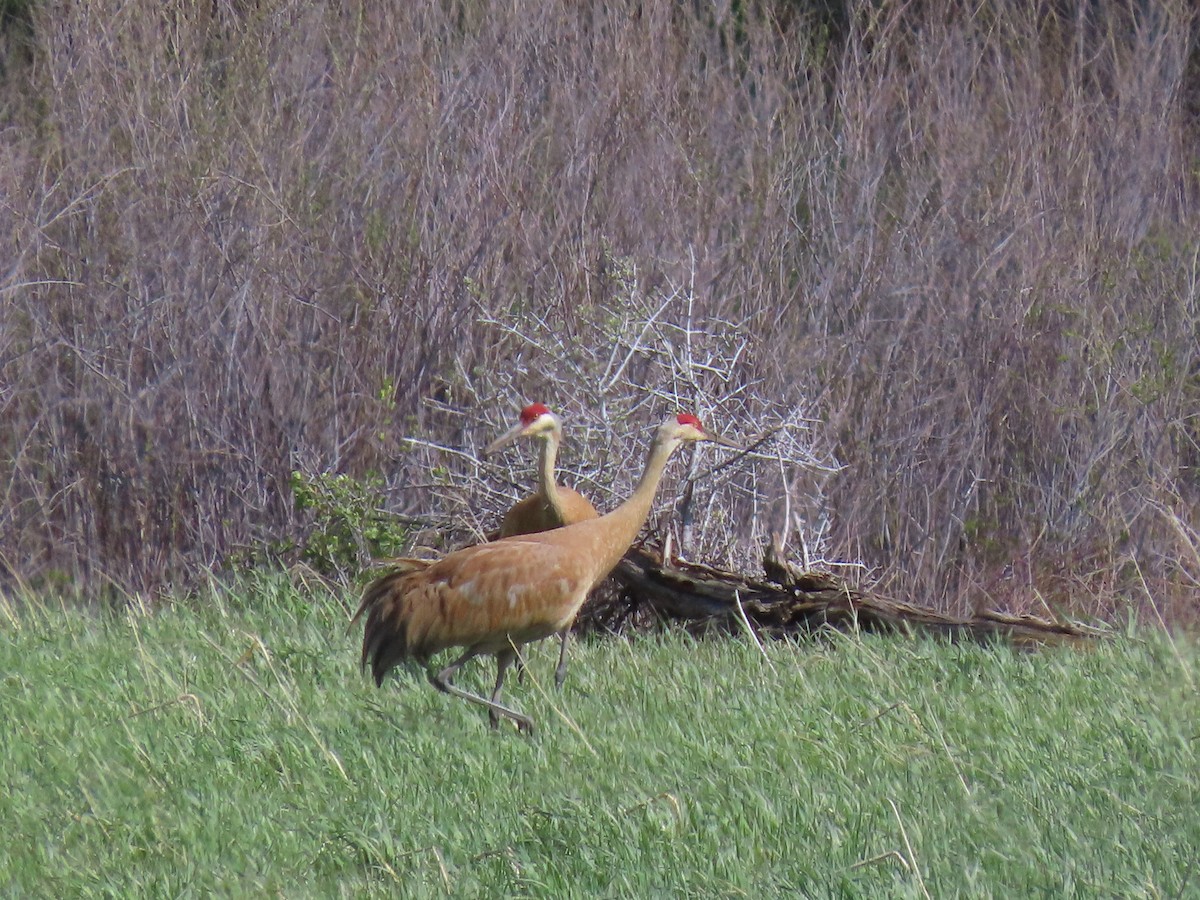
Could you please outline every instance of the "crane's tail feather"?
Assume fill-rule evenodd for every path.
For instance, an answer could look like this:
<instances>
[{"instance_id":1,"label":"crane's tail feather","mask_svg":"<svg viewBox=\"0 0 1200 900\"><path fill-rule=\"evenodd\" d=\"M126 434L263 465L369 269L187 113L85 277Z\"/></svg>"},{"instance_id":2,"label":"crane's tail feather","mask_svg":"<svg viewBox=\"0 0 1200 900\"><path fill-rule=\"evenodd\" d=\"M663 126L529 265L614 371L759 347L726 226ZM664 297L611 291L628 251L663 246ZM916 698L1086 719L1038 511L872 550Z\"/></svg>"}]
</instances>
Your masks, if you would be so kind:
<instances>
[{"instance_id":1,"label":"crane's tail feather","mask_svg":"<svg viewBox=\"0 0 1200 900\"><path fill-rule=\"evenodd\" d=\"M372 676L377 686L381 686L384 678L390 670L407 657L402 638L384 641L377 649L371 662Z\"/></svg>"},{"instance_id":2,"label":"crane's tail feather","mask_svg":"<svg viewBox=\"0 0 1200 900\"><path fill-rule=\"evenodd\" d=\"M366 613L360 667L365 672L369 663L373 678L379 686L389 670L409 656L402 578L409 570L402 569L384 575L369 584L351 625Z\"/></svg>"},{"instance_id":3,"label":"crane's tail feather","mask_svg":"<svg viewBox=\"0 0 1200 900\"><path fill-rule=\"evenodd\" d=\"M389 571L372 581L365 590L362 601L348 624L353 627L367 610L379 604L386 596L400 576L425 569L436 560L397 557L377 561L379 565L388 565Z\"/></svg>"}]
</instances>

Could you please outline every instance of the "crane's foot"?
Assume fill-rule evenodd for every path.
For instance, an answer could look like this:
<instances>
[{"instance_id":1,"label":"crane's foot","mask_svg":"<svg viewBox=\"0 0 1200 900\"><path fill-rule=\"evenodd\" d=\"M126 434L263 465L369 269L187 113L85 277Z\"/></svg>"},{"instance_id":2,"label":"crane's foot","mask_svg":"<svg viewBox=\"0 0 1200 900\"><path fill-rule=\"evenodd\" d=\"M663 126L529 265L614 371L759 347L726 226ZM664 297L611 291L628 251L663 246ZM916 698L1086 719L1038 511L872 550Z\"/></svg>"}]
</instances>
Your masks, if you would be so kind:
<instances>
[{"instance_id":1,"label":"crane's foot","mask_svg":"<svg viewBox=\"0 0 1200 900\"><path fill-rule=\"evenodd\" d=\"M519 733L523 734L529 737L533 737L535 733L535 727L532 719L522 714L510 710L507 714L507 717L512 719ZM501 714L494 709L489 709L489 722L492 730L498 730L500 725Z\"/></svg>"}]
</instances>

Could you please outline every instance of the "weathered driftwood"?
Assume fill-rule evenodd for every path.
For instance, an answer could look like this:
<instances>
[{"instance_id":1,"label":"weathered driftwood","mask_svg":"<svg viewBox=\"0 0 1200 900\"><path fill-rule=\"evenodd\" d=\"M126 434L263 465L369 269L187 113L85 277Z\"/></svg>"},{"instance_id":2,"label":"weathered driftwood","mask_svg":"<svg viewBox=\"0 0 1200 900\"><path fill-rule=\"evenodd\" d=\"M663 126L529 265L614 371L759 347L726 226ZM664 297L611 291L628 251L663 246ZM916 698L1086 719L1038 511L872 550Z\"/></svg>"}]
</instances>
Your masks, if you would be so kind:
<instances>
[{"instance_id":1,"label":"weathered driftwood","mask_svg":"<svg viewBox=\"0 0 1200 900\"><path fill-rule=\"evenodd\" d=\"M855 590L831 574L805 572L768 554L763 567L770 582L701 565L677 562L665 567L660 557L651 550L632 547L613 573L628 600L649 605L662 618L731 629L744 627L743 620L759 630L776 633L793 633L817 630L821 626L872 631L922 631L943 635L951 639L1002 640L1022 645L1086 641L1099 633L1073 624L986 611L960 618ZM603 624L603 616L589 616L597 624Z\"/></svg>"}]
</instances>

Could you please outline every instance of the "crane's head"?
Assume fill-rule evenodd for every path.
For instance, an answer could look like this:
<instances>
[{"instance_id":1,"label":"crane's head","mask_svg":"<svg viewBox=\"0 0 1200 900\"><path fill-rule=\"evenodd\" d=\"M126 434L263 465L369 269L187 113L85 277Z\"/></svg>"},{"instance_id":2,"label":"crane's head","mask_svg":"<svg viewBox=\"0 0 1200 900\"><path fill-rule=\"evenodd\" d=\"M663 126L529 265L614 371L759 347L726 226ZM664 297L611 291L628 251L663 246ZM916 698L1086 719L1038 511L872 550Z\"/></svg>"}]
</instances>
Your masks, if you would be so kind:
<instances>
[{"instance_id":1,"label":"crane's head","mask_svg":"<svg viewBox=\"0 0 1200 900\"><path fill-rule=\"evenodd\" d=\"M711 441L732 449L743 450L742 446L730 440L710 432L704 428L698 417L690 413L681 413L671 416L659 427L656 440L663 443L670 442L677 445L684 442Z\"/></svg>"},{"instance_id":2,"label":"crane's head","mask_svg":"<svg viewBox=\"0 0 1200 900\"><path fill-rule=\"evenodd\" d=\"M543 403L534 403L525 407L521 412L519 421L507 432L499 437L485 448L483 452L484 457L491 455L503 447L521 437L533 437L543 440L561 440L561 420Z\"/></svg>"}]
</instances>

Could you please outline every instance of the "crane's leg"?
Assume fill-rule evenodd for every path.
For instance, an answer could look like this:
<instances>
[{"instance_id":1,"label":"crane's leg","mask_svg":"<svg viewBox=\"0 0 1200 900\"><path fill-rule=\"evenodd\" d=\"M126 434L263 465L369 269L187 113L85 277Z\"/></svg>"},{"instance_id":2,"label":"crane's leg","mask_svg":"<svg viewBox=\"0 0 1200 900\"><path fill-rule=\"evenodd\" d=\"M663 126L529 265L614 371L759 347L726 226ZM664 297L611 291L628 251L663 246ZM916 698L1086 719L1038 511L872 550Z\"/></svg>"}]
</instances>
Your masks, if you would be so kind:
<instances>
[{"instance_id":1,"label":"crane's leg","mask_svg":"<svg viewBox=\"0 0 1200 900\"><path fill-rule=\"evenodd\" d=\"M489 718L492 729L499 728L499 714L496 710L505 708L498 702L507 670L515 662L518 668L518 672L524 672L524 658L518 647L511 647L496 654L497 664L497 676L494 689L491 698L491 706L489 710ZM532 724L530 720L527 727L518 722L518 728L523 731L528 729L532 734Z\"/></svg>"},{"instance_id":2,"label":"crane's leg","mask_svg":"<svg viewBox=\"0 0 1200 900\"><path fill-rule=\"evenodd\" d=\"M555 674L555 683L556 689L560 690L565 680L566 674L566 659L570 633L570 625L560 633L561 641L559 659ZM525 662L523 654L518 654L516 661L516 671L519 684L523 684L525 677Z\"/></svg>"},{"instance_id":3,"label":"crane's leg","mask_svg":"<svg viewBox=\"0 0 1200 900\"><path fill-rule=\"evenodd\" d=\"M566 664L567 650L572 626L568 626L561 631L561 643L559 659L555 674L555 686L557 690L561 690L563 684L566 676Z\"/></svg>"},{"instance_id":4,"label":"crane's leg","mask_svg":"<svg viewBox=\"0 0 1200 900\"><path fill-rule=\"evenodd\" d=\"M477 655L478 651L472 648L468 650L461 656L437 674L428 676L431 683L437 689L477 704L483 705L489 709L489 717L494 727L498 726L498 716L503 715L513 720L521 731L532 735L534 728L533 721L528 717L497 702L507 668L511 665L516 656L516 651L510 648L497 654L498 668L497 683L491 700L463 689L453 683L453 679L460 668Z\"/></svg>"}]
</instances>

